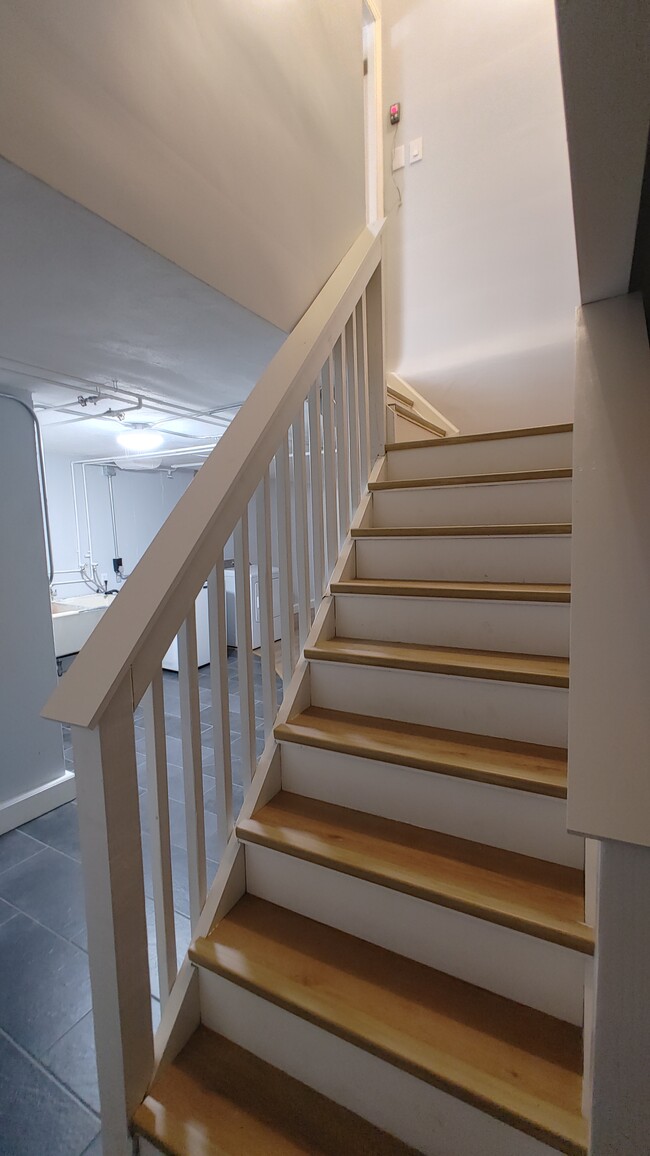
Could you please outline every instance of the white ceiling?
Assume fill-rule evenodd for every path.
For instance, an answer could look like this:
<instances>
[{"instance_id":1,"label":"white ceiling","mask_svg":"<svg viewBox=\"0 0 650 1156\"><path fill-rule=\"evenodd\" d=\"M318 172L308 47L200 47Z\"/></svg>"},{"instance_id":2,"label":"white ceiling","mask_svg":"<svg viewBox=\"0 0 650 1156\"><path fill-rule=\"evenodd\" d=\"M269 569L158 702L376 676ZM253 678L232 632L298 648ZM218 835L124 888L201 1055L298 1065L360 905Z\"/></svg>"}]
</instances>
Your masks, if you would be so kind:
<instances>
[{"instance_id":1,"label":"white ceiling","mask_svg":"<svg viewBox=\"0 0 650 1156\"><path fill-rule=\"evenodd\" d=\"M37 404L72 405L79 415L123 408L124 402L103 401L81 408L75 398L116 381L119 389L177 402L198 412L236 406L243 401L284 339L281 331L25 172L0 158L0 383L29 390ZM116 446L117 419L77 421L72 413L41 414L46 450L82 457L124 452ZM166 448L190 444L219 433L218 426L193 420L166 421L163 413L145 409L125 414L124 423L165 421ZM232 407L221 416L227 421L237 410Z\"/></svg>"},{"instance_id":2,"label":"white ceiling","mask_svg":"<svg viewBox=\"0 0 650 1156\"><path fill-rule=\"evenodd\" d=\"M346 0L136 0L90 3L86 0L7 0L0 4L0 154L4 156L283 330L293 328L364 226L364 155L360 4Z\"/></svg>"}]
</instances>

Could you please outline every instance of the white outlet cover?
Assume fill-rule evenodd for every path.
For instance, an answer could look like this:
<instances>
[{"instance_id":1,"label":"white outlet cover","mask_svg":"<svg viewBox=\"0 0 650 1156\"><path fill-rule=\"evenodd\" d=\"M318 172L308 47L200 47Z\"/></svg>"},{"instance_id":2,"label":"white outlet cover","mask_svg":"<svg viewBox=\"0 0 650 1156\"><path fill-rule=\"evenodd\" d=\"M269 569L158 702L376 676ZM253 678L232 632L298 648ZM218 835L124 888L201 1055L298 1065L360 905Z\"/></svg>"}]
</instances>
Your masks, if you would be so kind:
<instances>
[{"instance_id":1,"label":"white outlet cover","mask_svg":"<svg viewBox=\"0 0 650 1156\"><path fill-rule=\"evenodd\" d=\"M422 159L423 153L423 146L422 137L418 137L410 142L409 151L409 160L410 164L416 163Z\"/></svg>"},{"instance_id":2,"label":"white outlet cover","mask_svg":"<svg viewBox=\"0 0 650 1156\"><path fill-rule=\"evenodd\" d=\"M393 150L392 165L392 171L394 172L405 167L405 145L399 145Z\"/></svg>"}]
</instances>

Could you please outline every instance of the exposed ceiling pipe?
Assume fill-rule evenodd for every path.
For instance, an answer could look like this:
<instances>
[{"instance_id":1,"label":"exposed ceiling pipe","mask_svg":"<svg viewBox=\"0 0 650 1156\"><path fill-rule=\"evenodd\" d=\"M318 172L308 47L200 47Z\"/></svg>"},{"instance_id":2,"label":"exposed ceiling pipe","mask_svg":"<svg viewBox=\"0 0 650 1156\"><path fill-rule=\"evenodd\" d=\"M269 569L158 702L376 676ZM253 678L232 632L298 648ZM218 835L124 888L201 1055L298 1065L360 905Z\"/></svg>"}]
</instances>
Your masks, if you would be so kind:
<instances>
[{"instance_id":1,"label":"exposed ceiling pipe","mask_svg":"<svg viewBox=\"0 0 650 1156\"><path fill-rule=\"evenodd\" d=\"M216 445L220 439L216 438L210 445L199 445L185 446L167 450L160 450L146 451L120 456L116 454L77 461L71 464L79 466L90 465L97 465L107 463L112 463L121 468L127 468L126 463L144 459L173 457L192 453L209 454Z\"/></svg>"},{"instance_id":2,"label":"exposed ceiling pipe","mask_svg":"<svg viewBox=\"0 0 650 1156\"><path fill-rule=\"evenodd\" d=\"M208 421L211 417L221 411L240 407L243 403L237 402L222 406L199 410L176 401L165 401L141 391L135 392L117 384L109 385L105 382L99 383L69 374L62 374L58 377L52 376L49 370L10 358L0 357L0 364L12 363L6 366L11 372L32 379L37 378L40 382L73 392L78 395L80 385L95 391L94 396L102 395L106 400L118 398L136 402L140 399L144 407L168 414L174 413L181 417L196 418L201 417L205 419L207 424L223 424L223 419L217 419L213 422ZM61 381L60 377L67 377L70 381ZM16 369L15 366L23 366L23 369Z\"/></svg>"},{"instance_id":3,"label":"exposed ceiling pipe","mask_svg":"<svg viewBox=\"0 0 650 1156\"><path fill-rule=\"evenodd\" d=\"M150 423L147 428L157 431L170 437L186 439L192 441L196 441L197 434L190 433L163 428L171 423L166 422L162 423ZM215 435L209 435L205 434L206 438L212 439ZM196 421L199 422L203 419L197 418ZM226 427L228 426L224 426L224 432Z\"/></svg>"},{"instance_id":4,"label":"exposed ceiling pipe","mask_svg":"<svg viewBox=\"0 0 650 1156\"><path fill-rule=\"evenodd\" d=\"M208 424L217 424L222 425L226 429L233 418L229 419L216 417L217 414L232 410L239 410L242 406L244 402L239 402L228 405L198 412L194 415L196 420L201 421L211 417L215 417L215 421ZM158 422L152 423L152 428L157 428L164 424L170 424L174 421L183 420L183 416L179 415L176 417L172 417L167 421L164 419Z\"/></svg>"},{"instance_id":5,"label":"exposed ceiling pipe","mask_svg":"<svg viewBox=\"0 0 650 1156\"><path fill-rule=\"evenodd\" d=\"M119 419L119 415L143 408L166 415L160 421L152 424L156 426L178 420L199 421L211 426L221 429L225 429L229 423L225 418L216 418L212 421L210 411L198 411L187 408L177 413L177 402L161 403L150 401L143 395L139 405L120 407L119 412L111 409L98 413L86 413L80 414L69 404L65 406L51 406L46 403L38 403L38 408L47 411L62 412L72 414L75 420L86 420ZM67 424L65 421L51 424ZM102 398L102 400L115 400L112 398Z\"/></svg>"},{"instance_id":6,"label":"exposed ceiling pipe","mask_svg":"<svg viewBox=\"0 0 650 1156\"><path fill-rule=\"evenodd\" d=\"M51 412L60 412L73 415L80 420L99 420L105 418L114 418L119 421L123 420L125 414L143 409L142 398L135 404L122 407L117 411L110 408L99 413L93 412L79 414L72 403L56 406L51 406L44 403L39 404L37 408ZM104 400L113 401L113 398L98 394L97 399L93 399L93 405ZM88 404L87 399L79 399L78 404L85 408Z\"/></svg>"},{"instance_id":7,"label":"exposed ceiling pipe","mask_svg":"<svg viewBox=\"0 0 650 1156\"><path fill-rule=\"evenodd\" d=\"M213 422L208 420L200 413L190 415L178 415L168 414L157 422L147 423L149 428L156 429L170 437L183 438L195 441L197 434L166 428L175 421L194 421L224 431L230 423L226 419L220 418ZM70 416L62 420L49 422L47 428L57 428L65 425L92 420L98 422L105 420L112 421L119 416L114 411L110 410L99 413L84 413L80 414L68 405L62 406L51 406L45 403L38 403L35 407L38 411L69 414ZM121 413L130 412L122 409ZM206 437L214 437L206 433Z\"/></svg>"}]
</instances>

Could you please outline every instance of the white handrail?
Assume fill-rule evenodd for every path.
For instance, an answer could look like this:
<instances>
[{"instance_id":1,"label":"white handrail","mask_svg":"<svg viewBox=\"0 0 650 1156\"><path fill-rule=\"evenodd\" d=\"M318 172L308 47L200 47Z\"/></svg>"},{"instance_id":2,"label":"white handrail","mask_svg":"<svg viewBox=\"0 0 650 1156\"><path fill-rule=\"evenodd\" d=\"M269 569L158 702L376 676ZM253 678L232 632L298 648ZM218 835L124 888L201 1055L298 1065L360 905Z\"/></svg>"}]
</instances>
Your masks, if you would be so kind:
<instances>
[{"instance_id":1,"label":"white handrail","mask_svg":"<svg viewBox=\"0 0 650 1156\"><path fill-rule=\"evenodd\" d=\"M46 704L42 716L86 729L96 726L116 690L131 668L133 703L137 704L152 681L164 653L181 626L199 590L276 451L280 441L346 323L380 261L380 236L382 225L365 228L267 368L241 410L191 484L129 578L118 599L107 611L85 646Z\"/></svg>"}]
</instances>

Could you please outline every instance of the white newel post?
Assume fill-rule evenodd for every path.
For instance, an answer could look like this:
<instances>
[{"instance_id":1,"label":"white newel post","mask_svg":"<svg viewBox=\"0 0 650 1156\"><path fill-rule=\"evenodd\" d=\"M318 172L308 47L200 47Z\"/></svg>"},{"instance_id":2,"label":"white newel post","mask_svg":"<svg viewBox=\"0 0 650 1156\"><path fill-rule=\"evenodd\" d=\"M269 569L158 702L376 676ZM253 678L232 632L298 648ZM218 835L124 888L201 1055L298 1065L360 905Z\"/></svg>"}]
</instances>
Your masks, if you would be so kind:
<instances>
[{"instance_id":1,"label":"white newel post","mask_svg":"<svg viewBox=\"0 0 650 1156\"><path fill-rule=\"evenodd\" d=\"M600 863L595 875L598 898L593 1010L587 1023L588 1075L593 1081L586 1089L591 1108L590 1156L635 1156L650 1151L650 1100L647 1087L650 1056L650 716L647 708L650 679L650 520L647 513L650 488L650 355L643 302L639 294L625 294L585 305L578 312L572 494L571 659L569 718L568 829L600 843Z\"/></svg>"},{"instance_id":2,"label":"white newel post","mask_svg":"<svg viewBox=\"0 0 650 1156\"><path fill-rule=\"evenodd\" d=\"M72 728L85 890L89 958L102 1123L103 1156L130 1156L132 1149L128 1128L131 1115L144 1097L153 1068L153 1049L149 971L137 775L130 677L129 673L114 695L96 729Z\"/></svg>"},{"instance_id":3,"label":"white newel post","mask_svg":"<svg viewBox=\"0 0 650 1156\"><path fill-rule=\"evenodd\" d=\"M369 281L366 291L367 347L367 363L369 404L370 458L369 469L384 451L386 436L383 305L382 268L381 261Z\"/></svg>"}]
</instances>

